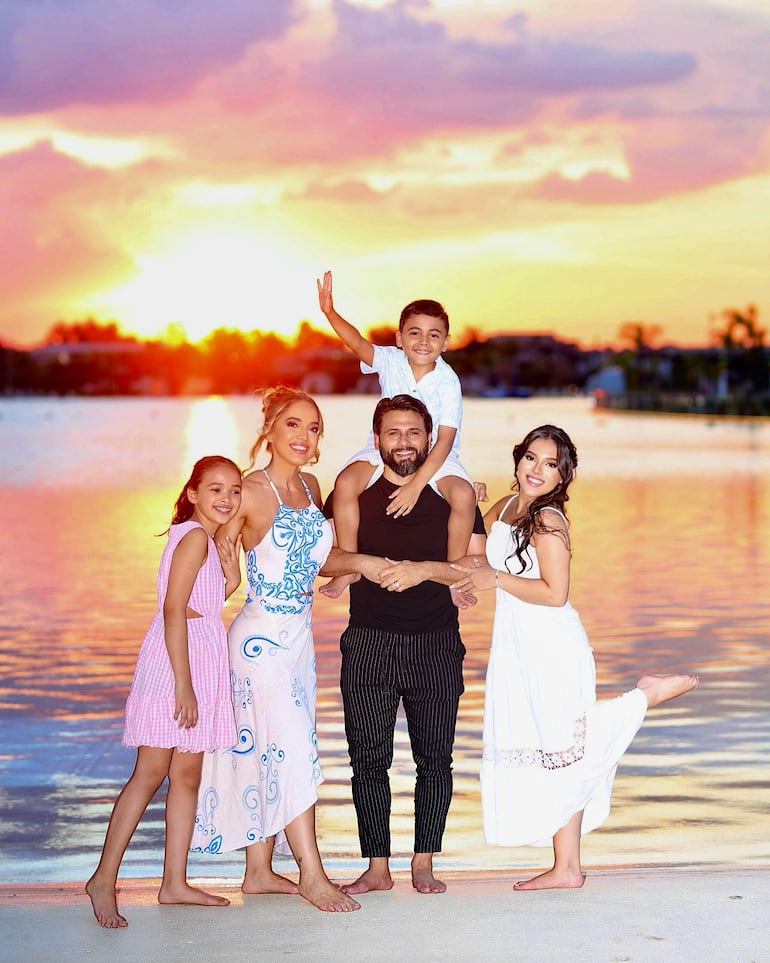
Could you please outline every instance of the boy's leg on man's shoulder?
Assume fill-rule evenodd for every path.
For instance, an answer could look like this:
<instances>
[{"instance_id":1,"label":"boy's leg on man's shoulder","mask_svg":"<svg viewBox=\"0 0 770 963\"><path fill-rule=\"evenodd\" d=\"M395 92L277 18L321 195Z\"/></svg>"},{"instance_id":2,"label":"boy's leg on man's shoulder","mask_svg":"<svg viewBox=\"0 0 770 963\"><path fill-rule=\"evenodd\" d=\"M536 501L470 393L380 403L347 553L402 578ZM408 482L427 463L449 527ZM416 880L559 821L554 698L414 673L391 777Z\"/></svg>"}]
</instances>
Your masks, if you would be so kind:
<instances>
[{"instance_id":1,"label":"boy's leg on man's shoulder","mask_svg":"<svg viewBox=\"0 0 770 963\"><path fill-rule=\"evenodd\" d=\"M448 521L448 533L447 554L449 560L465 557L467 553L474 526L476 507L475 491L472 485L462 477L455 475L447 475L437 481L438 490L450 506L450 515Z\"/></svg>"},{"instance_id":2,"label":"boy's leg on man's shoulder","mask_svg":"<svg viewBox=\"0 0 770 963\"><path fill-rule=\"evenodd\" d=\"M357 551L358 524L360 519L359 512L358 497L366 488L375 469L373 465L365 461L356 461L346 466L337 477L334 487L333 514L338 546L348 551Z\"/></svg>"}]
</instances>

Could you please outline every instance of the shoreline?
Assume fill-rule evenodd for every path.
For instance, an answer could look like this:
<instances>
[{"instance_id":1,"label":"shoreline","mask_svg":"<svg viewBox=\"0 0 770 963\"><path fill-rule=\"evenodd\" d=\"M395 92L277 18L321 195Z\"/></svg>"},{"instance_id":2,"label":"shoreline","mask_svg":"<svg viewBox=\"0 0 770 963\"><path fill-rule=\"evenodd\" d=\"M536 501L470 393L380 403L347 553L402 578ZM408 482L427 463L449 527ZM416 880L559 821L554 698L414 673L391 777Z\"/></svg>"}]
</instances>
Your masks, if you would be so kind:
<instances>
[{"instance_id":1,"label":"shoreline","mask_svg":"<svg viewBox=\"0 0 770 963\"><path fill-rule=\"evenodd\" d=\"M445 895L418 895L400 872L391 891L363 894L359 912L339 914L320 913L298 896L243 896L231 879L226 886L212 879L214 889L232 900L225 909L159 905L156 901L158 879L122 879L119 884L119 905L130 925L109 931L97 925L81 883L0 884L0 915L7 957L16 963L110 958L111 963L133 960L271 961L286 958L317 963L359 960L487 961L508 958L522 963L545 963L565 957L577 963L624 960L676 963L706 958L711 963L733 963L770 960L770 918L766 912L770 868L727 867L691 869L636 867L589 870L583 889L516 893L510 887L522 873L443 873L450 887Z\"/></svg>"}]
</instances>

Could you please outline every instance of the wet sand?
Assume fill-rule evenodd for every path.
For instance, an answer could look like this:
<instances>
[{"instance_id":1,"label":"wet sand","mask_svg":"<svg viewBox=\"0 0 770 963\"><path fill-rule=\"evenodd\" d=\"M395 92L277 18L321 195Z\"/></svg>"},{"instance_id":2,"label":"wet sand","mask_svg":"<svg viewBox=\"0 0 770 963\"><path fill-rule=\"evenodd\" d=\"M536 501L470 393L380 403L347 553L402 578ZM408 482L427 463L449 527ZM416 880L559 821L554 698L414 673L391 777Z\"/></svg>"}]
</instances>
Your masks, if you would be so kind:
<instances>
[{"instance_id":1,"label":"wet sand","mask_svg":"<svg viewBox=\"0 0 770 963\"><path fill-rule=\"evenodd\" d=\"M744 963L770 961L770 917L767 899L770 883L770 869L713 869L634 868L590 871L582 890L515 893L510 887L521 875L444 875L450 889L441 896L422 896L400 875L392 891L361 896L361 911L343 914L322 914L297 896L243 897L232 880L206 881L206 888L232 899L225 909L157 905L157 880L128 879L120 884L119 907L130 923L121 930L104 930L96 923L81 884L0 885L0 928L3 934L2 959L40 963L91 960L128 961L275 961L283 959L317 963L345 961L511 961L537 963L567 959L572 963L599 963L603 961Z\"/></svg>"}]
</instances>

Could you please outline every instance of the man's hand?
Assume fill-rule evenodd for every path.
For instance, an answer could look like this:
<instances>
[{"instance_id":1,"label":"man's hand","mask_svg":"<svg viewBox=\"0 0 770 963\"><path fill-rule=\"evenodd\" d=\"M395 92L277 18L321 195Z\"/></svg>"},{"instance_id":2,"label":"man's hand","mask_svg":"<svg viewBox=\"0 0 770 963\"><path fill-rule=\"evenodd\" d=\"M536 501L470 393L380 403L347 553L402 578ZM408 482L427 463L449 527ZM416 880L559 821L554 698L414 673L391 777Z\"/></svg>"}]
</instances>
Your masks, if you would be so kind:
<instances>
[{"instance_id":1,"label":"man's hand","mask_svg":"<svg viewBox=\"0 0 770 963\"><path fill-rule=\"evenodd\" d=\"M428 576L426 572L424 563L406 560L397 562L387 560L390 564L380 570L377 579L381 587L390 591L399 592L417 585L425 581Z\"/></svg>"}]
</instances>

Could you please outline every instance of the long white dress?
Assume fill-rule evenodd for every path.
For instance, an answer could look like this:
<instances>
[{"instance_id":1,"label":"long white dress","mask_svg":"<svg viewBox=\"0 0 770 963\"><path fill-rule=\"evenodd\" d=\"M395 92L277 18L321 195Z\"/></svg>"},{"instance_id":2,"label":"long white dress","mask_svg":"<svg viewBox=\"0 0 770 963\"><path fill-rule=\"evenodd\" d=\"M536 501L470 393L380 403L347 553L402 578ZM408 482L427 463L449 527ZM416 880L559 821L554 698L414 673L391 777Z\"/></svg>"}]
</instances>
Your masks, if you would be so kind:
<instances>
[{"instance_id":1,"label":"long white dress","mask_svg":"<svg viewBox=\"0 0 770 963\"><path fill-rule=\"evenodd\" d=\"M263 540L246 554L248 586L247 601L228 631L231 688L238 738L235 748L205 754L191 849L211 853L234 850L276 836L275 853L291 854L283 832L286 825L316 802L323 775L318 757L315 721L316 695L315 655L311 625L313 582L334 543L331 525L313 503L298 511L281 502L276 489L265 472L279 505L275 518Z\"/></svg>"},{"instance_id":2,"label":"long white dress","mask_svg":"<svg viewBox=\"0 0 770 963\"><path fill-rule=\"evenodd\" d=\"M559 608L525 603L498 587L486 684L481 775L483 832L486 844L499 846L550 845L554 834L577 812L583 809L582 834L592 831L605 820L610 810L612 785L619 760L641 725L647 706L645 695L637 688L615 699L596 701L594 657L579 615L569 602ZM524 573L514 552L514 533L511 526L498 520L493 523L485 549L490 566L529 578L539 578L539 565L534 547L528 546Z\"/></svg>"}]
</instances>

